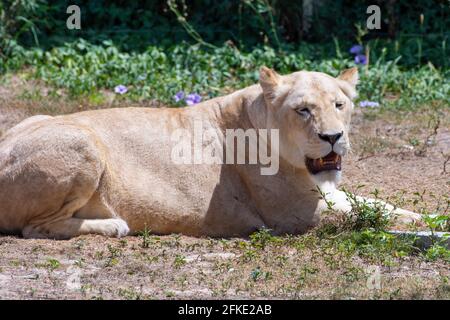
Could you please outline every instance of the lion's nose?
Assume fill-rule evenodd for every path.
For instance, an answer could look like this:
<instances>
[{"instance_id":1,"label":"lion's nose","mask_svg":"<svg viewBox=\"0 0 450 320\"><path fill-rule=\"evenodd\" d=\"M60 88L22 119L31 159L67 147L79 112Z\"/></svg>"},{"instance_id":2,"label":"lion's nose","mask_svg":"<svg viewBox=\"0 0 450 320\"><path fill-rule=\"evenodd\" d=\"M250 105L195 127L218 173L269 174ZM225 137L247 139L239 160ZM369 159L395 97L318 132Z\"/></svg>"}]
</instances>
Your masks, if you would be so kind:
<instances>
[{"instance_id":1,"label":"lion's nose","mask_svg":"<svg viewBox=\"0 0 450 320\"><path fill-rule=\"evenodd\" d=\"M329 144L333 145L340 139L343 134L343 132L339 132L341 133L331 134L318 134L319 138L325 141L331 143Z\"/></svg>"}]
</instances>

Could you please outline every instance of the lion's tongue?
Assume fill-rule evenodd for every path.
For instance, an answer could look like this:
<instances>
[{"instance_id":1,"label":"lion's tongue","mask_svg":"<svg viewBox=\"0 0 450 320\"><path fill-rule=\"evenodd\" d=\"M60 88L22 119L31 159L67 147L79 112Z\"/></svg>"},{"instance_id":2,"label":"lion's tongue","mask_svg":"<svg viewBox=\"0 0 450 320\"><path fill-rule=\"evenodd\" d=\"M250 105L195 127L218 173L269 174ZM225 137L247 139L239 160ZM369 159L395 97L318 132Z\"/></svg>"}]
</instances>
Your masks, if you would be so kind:
<instances>
[{"instance_id":1,"label":"lion's tongue","mask_svg":"<svg viewBox=\"0 0 450 320\"><path fill-rule=\"evenodd\" d=\"M341 156L332 151L329 154L324 157L316 159L307 159L306 163L308 167L309 170L314 174L322 171L333 170L341 170Z\"/></svg>"}]
</instances>

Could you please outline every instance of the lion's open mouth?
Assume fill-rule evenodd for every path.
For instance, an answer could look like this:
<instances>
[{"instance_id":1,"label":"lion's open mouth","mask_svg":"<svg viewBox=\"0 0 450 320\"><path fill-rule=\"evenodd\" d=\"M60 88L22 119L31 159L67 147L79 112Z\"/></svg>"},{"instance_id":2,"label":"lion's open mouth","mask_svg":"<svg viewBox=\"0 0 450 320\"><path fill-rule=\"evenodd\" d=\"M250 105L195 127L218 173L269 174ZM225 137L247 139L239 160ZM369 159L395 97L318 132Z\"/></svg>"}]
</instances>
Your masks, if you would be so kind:
<instances>
[{"instance_id":1,"label":"lion's open mouth","mask_svg":"<svg viewBox=\"0 0 450 320\"><path fill-rule=\"evenodd\" d=\"M329 154L324 157L315 159L313 159L306 157L306 165L308 169L312 174L316 174L323 171L336 170L341 170L341 156L337 154L333 151L332 150Z\"/></svg>"}]
</instances>

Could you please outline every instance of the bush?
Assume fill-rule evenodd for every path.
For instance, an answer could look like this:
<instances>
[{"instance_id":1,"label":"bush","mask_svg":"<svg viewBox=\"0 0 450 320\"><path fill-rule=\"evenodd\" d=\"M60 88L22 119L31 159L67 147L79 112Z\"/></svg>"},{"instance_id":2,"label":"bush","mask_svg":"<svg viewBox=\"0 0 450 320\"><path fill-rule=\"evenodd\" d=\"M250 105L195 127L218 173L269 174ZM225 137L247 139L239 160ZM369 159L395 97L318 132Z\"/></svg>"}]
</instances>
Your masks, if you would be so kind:
<instances>
[{"instance_id":1,"label":"bush","mask_svg":"<svg viewBox=\"0 0 450 320\"><path fill-rule=\"evenodd\" d=\"M240 49L248 51L251 47L265 45L277 48L308 43L321 44L324 48L321 52L333 51L333 39L338 39L347 47L355 41L356 25L365 26L367 17L366 8L373 3L379 5L382 13L381 30L371 30L361 38L365 42L373 40L375 49L388 48L387 57L391 61L400 55L404 58L399 63L406 65L416 65L431 62L437 66L448 67L448 19L450 8L446 0L419 0L411 4L409 0L386 1L372 1L330 0L312 1L314 9L309 29L305 28L306 19L303 8L303 1L277 0L250 0L228 1L198 0L152 0L126 1L80 0L75 2L81 9L82 30L68 30L65 25L67 16L66 9L73 2L66 0L5 0L0 3L0 12L3 12L0 25L7 25L5 33L20 45L28 47L36 45L38 39L45 50L83 37L92 43L99 44L105 40L112 40L124 51L145 50L148 45L169 46L185 41L199 41L188 32L190 27L206 42L220 46L229 40Z\"/></svg>"},{"instance_id":2,"label":"bush","mask_svg":"<svg viewBox=\"0 0 450 320\"><path fill-rule=\"evenodd\" d=\"M171 104L173 95L180 90L200 93L205 97L213 97L228 91L246 86L257 82L259 66L266 65L284 74L300 70L311 70L324 72L336 76L342 69L355 65L350 54L324 59L311 59L309 52L313 51L313 46L305 45L294 50L278 51L269 47L256 47L248 51L241 51L231 46L224 46L212 49L182 44L168 48L150 46L142 53L122 51L110 41L105 41L100 45L94 45L82 39L48 51L39 49L27 50L17 50L11 59L8 59L3 68L19 68L26 65L35 67L33 75L49 84L58 88L66 88L71 95L87 95L102 89L111 90L119 84L129 87L126 97L134 100L155 99ZM434 100L448 101L449 81L449 72L434 68L431 64L417 68L405 70L397 64L398 60L386 61L382 54L367 70L361 67L360 98L383 102L387 105L393 104L384 98L387 94L398 97L394 105L403 105L409 108Z\"/></svg>"},{"instance_id":3,"label":"bush","mask_svg":"<svg viewBox=\"0 0 450 320\"><path fill-rule=\"evenodd\" d=\"M44 2L40 0L5 0L0 3L0 57L5 59L11 55L19 46L18 42L26 37L32 38L35 45L39 45L37 31L36 22L40 13L43 9Z\"/></svg>"}]
</instances>

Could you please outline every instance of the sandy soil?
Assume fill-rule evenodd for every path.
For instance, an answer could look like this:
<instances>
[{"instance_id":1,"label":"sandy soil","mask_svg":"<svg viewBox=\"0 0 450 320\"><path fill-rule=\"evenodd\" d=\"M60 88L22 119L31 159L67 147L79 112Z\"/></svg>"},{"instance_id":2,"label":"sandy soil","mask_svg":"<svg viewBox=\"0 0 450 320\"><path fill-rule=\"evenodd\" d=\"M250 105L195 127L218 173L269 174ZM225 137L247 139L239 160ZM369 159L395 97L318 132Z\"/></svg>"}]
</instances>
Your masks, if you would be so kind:
<instances>
[{"instance_id":1,"label":"sandy soil","mask_svg":"<svg viewBox=\"0 0 450 320\"><path fill-rule=\"evenodd\" d=\"M428 262L416 257L405 257L388 263L346 256L334 247L314 246L314 239L307 236L287 239L285 245L272 244L263 249L255 250L246 239L198 239L175 235L171 236L128 237L121 239L108 239L98 236L84 236L67 241L27 240L15 237L0 236L0 299L22 298L31 299L65 298L84 299L218 298L329 298L333 299L370 298L394 299L399 298L450 298L449 265L444 262ZM450 189L450 135L449 112L426 107L419 113L382 113L358 109L355 113L352 132L353 152L345 158L343 186L365 196L378 188L382 198L418 212L448 214L448 197ZM0 133L31 114L67 112L94 107L78 101L60 105L44 95L35 100L21 94L12 96L5 86L0 86ZM381 276L380 287L372 288L367 285L374 267ZM10 87L19 87L23 84L19 78L10 80Z\"/></svg>"}]
</instances>

